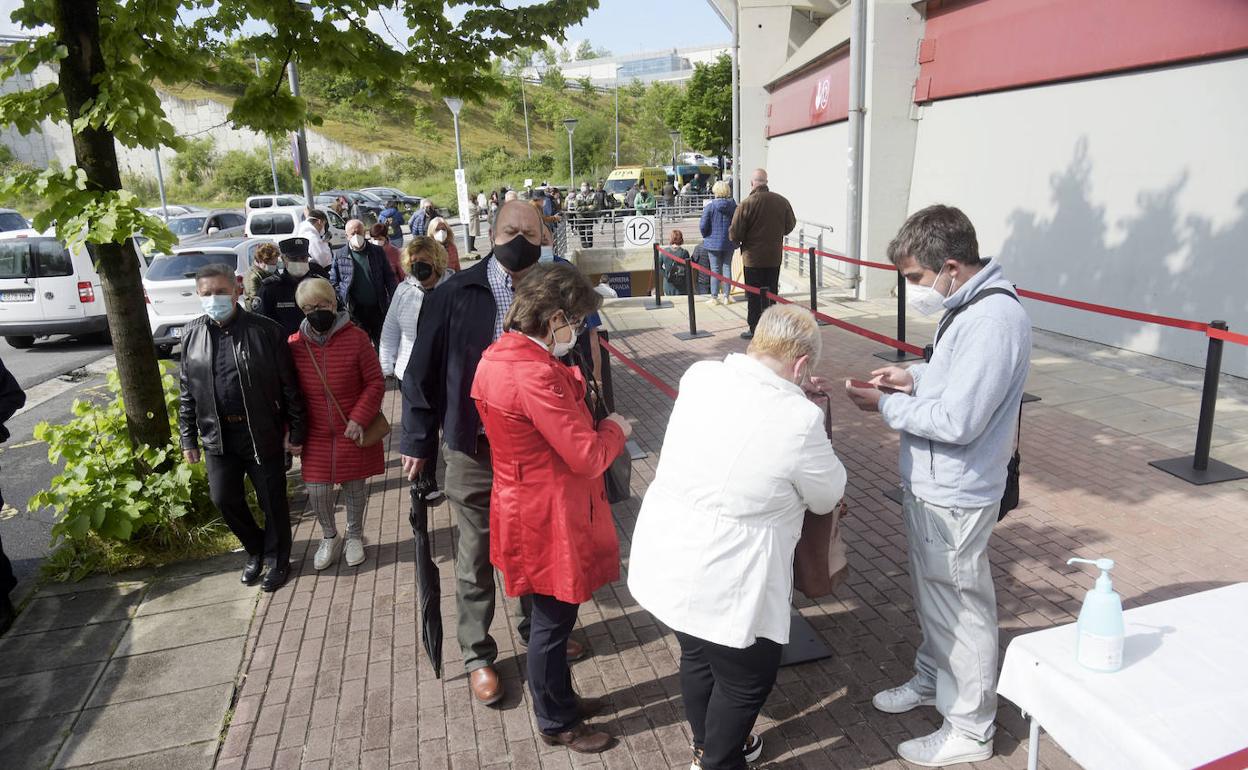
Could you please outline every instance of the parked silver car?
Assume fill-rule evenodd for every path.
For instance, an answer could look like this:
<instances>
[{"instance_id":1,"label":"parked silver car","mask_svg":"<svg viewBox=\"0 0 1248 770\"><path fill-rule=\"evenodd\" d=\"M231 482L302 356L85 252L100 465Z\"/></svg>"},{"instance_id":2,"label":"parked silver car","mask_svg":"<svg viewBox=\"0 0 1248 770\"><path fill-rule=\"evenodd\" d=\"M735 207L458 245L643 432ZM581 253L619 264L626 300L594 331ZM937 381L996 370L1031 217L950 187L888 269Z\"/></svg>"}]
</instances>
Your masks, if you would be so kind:
<instances>
[{"instance_id":1,"label":"parked silver car","mask_svg":"<svg viewBox=\"0 0 1248 770\"><path fill-rule=\"evenodd\" d=\"M167 223L170 230L178 239L179 246L204 240L242 237L245 219L241 211L225 209L217 209L208 211L196 212L170 218Z\"/></svg>"}]
</instances>

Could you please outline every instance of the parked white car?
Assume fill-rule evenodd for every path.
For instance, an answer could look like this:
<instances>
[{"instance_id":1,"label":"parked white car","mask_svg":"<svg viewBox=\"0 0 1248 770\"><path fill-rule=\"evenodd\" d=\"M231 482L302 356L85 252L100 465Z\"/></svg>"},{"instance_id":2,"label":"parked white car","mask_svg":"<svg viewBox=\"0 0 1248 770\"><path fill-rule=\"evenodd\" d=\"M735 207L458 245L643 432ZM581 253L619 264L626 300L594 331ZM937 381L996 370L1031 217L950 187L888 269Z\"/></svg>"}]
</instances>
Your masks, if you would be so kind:
<instances>
[{"instance_id":1,"label":"parked white car","mask_svg":"<svg viewBox=\"0 0 1248 770\"><path fill-rule=\"evenodd\" d=\"M305 219L305 208L301 205L252 209L248 209L243 234L244 238L265 237L277 240L284 236L296 234L299 223ZM330 230L329 242L332 250L346 244L345 221L332 210L325 210Z\"/></svg>"},{"instance_id":2,"label":"parked white car","mask_svg":"<svg viewBox=\"0 0 1248 770\"><path fill-rule=\"evenodd\" d=\"M302 196L289 194L281 195L259 195L251 196L246 199L244 208L249 212L253 209L258 209L278 207L289 207L294 206L301 207L305 205L305 200Z\"/></svg>"},{"instance_id":3,"label":"parked white car","mask_svg":"<svg viewBox=\"0 0 1248 770\"><path fill-rule=\"evenodd\" d=\"M85 244L70 252L62 241L50 236L0 233L0 333L13 348L29 348L40 338L61 334L76 335L91 335L108 340L108 324L100 278L95 268L94 245ZM146 261L140 252L140 269L146 268Z\"/></svg>"},{"instance_id":4,"label":"parked white car","mask_svg":"<svg viewBox=\"0 0 1248 770\"><path fill-rule=\"evenodd\" d=\"M170 218L167 223L169 230L177 237L181 245L207 240L217 240L242 237L244 232L245 218L241 212L227 209L216 209L209 211L195 212Z\"/></svg>"}]
</instances>

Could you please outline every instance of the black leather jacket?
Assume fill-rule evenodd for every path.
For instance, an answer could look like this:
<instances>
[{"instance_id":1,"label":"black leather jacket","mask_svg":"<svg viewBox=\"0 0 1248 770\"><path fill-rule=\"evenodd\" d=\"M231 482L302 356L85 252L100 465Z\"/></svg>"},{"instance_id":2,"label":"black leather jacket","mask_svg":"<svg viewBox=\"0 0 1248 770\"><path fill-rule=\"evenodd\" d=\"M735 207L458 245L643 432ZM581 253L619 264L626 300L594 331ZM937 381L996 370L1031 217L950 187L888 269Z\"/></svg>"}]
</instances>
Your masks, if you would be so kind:
<instances>
[{"instance_id":1,"label":"black leather jacket","mask_svg":"<svg viewBox=\"0 0 1248 770\"><path fill-rule=\"evenodd\" d=\"M291 443L302 445L306 435L305 405L285 335L279 325L271 319L245 311L240 307L230 325L234 333L230 335L238 363L248 427L258 461L282 454L287 430ZM179 415L180 439L182 449L195 449L200 442L206 451L216 454L224 452L214 389L213 345L206 316L201 316L183 328Z\"/></svg>"}]
</instances>

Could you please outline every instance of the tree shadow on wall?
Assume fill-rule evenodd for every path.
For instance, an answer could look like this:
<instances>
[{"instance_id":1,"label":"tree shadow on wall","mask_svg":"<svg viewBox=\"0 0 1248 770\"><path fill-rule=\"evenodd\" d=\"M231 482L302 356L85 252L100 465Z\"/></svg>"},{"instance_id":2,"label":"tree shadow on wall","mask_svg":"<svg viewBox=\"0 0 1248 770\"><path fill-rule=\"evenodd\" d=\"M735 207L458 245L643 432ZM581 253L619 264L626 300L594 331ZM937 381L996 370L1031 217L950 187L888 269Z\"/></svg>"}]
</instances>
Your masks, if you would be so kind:
<instances>
[{"instance_id":1,"label":"tree shadow on wall","mask_svg":"<svg viewBox=\"0 0 1248 770\"><path fill-rule=\"evenodd\" d=\"M1051 216L1017 208L1008 218L1010 232L999 253L1011 279L1023 288L1150 313L1204 321L1223 318L1235 329L1248 327L1248 293L1239 290L1248 260L1248 190L1237 196L1234 221L1223 223L1197 213L1182 213L1181 205L1190 177L1186 170L1162 188L1138 190L1133 213L1110 221L1105 205L1095 202L1092 181L1093 162L1086 136L1077 141L1069 165L1051 177L1053 211ZM1204 344L1198 333L1081 312L1072 309L1032 302L1027 305L1038 327L1132 349L1152 355L1202 365ZM1229 345L1225 365L1229 371L1248 372L1248 347Z\"/></svg>"}]
</instances>

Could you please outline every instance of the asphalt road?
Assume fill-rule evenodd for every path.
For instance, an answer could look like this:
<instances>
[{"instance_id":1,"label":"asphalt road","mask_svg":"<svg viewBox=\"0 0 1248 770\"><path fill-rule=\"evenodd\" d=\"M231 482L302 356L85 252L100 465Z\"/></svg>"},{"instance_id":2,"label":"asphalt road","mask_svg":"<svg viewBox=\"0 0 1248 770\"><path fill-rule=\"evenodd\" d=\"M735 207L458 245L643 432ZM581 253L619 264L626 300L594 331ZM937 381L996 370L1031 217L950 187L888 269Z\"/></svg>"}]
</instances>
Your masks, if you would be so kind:
<instances>
[{"instance_id":1,"label":"asphalt road","mask_svg":"<svg viewBox=\"0 0 1248 770\"><path fill-rule=\"evenodd\" d=\"M112 353L112 345L84 342L71 337L59 336L37 341L33 347L23 350L13 349L4 339L0 337L0 358L16 378L21 386L26 389L102 358Z\"/></svg>"}]
</instances>

